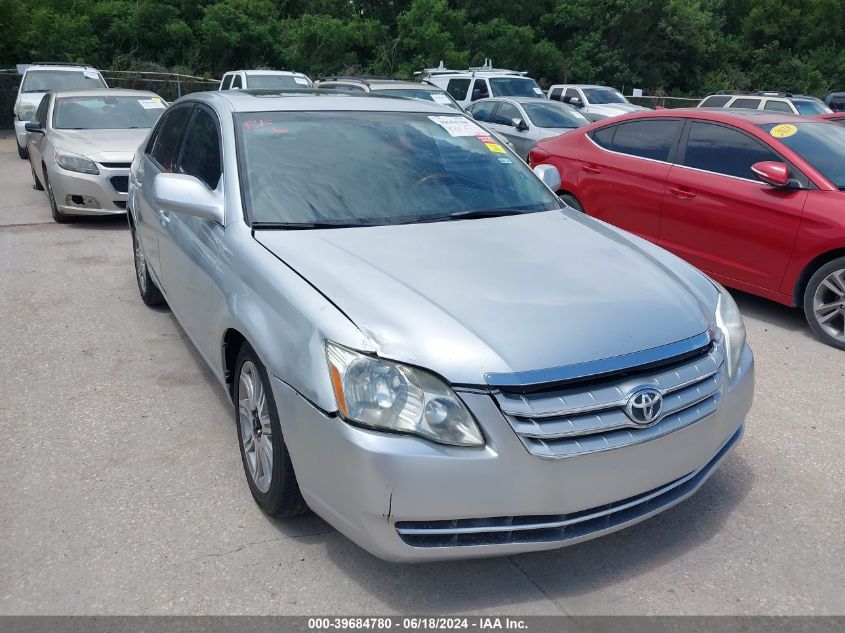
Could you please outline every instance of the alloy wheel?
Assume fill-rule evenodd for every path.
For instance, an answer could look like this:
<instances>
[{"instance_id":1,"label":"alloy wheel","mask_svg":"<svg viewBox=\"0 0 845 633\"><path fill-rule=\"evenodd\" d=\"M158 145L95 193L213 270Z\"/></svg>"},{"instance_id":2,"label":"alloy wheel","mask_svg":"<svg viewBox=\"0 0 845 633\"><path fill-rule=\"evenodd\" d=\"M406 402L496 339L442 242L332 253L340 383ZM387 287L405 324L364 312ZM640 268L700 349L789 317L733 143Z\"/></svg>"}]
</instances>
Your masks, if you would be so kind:
<instances>
[{"instance_id":1,"label":"alloy wheel","mask_svg":"<svg viewBox=\"0 0 845 633\"><path fill-rule=\"evenodd\" d=\"M813 300L813 314L819 326L829 335L838 341L845 342L845 269L839 269L828 274L819 284L816 289Z\"/></svg>"},{"instance_id":2,"label":"alloy wheel","mask_svg":"<svg viewBox=\"0 0 845 633\"><path fill-rule=\"evenodd\" d=\"M273 458L273 442L269 407L262 379L257 368L251 361L247 360L241 367L239 378L238 400L238 416L244 453L250 475L256 487L260 492L265 493L269 490L272 482Z\"/></svg>"},{"instance_id":3,"label":"alloy wheel","mask_svg":"<svg viewBox=\"0 0 845 633\"><path fill-rule=\"evenodd\" d=\"M135 267L139 288L142 294L146 293L147 288L146 278L147 280L147 275L146 264L143 252L141 248L140 242L136 234L133 234L134 250L134 259Z\"/></svg>"}]
</instances>

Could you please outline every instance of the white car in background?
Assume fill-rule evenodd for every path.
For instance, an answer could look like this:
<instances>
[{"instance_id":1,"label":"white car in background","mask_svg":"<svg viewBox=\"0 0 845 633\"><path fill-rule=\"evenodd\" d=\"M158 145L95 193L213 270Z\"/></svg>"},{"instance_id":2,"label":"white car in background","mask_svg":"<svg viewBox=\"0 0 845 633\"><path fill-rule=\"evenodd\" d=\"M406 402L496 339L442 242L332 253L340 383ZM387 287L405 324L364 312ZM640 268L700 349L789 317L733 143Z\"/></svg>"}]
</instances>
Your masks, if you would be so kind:
<instances>
[{"instance_id":1,"label":"white car in background","mask_svg":"<svg viewBox=\"0 0 845 633\"><path fill-rule=\"evenodd\" d=\"M466 108L472 103L481 99L491 97L544 97L543 91L534 79L525 76L527 72L493 68L491 60L487 59L482 67L472 67L466 70L454 70L445 68L442 61L437 68L429 68L415 74L418 79L431 83L445 90L461 107Z\"/></svg>"},{"instance_id":2,"label":"white car in background","mask_svg":"<svg viewBox=\"0 0 845 633\"><path fill-rule=\"evenodd\" d=\"M562 102L579 109L582 114L593 121L618 116L632 112L648 110L648 108L631 104L617 89L605 86L577 84L559 84L550 86L548 93L548 99Z\"/></svg>"},{"instance_id":3,"label":"white car in background","mask_svg":"<svg viewBox=\"0 0 845 633\"><path fill-rule=\"evenodd\" d=\"M246 89L255 90L263 90L312 89L313 83L310 78L305 74L293 71L267 70L236 70L225 73L220 83L218 90Z\"/></svg>"},{"instance_id":4,"label":"white car in background","mask_svg":"<svg viewBox=\"0 0 845 633\"><path fill-rule=\"evenodd\" d=\"M21 159L27 159L27 134L25 128L26 123L34 120L36 110L46 92L51 91L82 90L104 88L108 87L104 79L98 70L90 66L75 64L51 63L35 63L27 65L19 65L18 70L23 75L14 107L14 123L18 154Z\"/></svg>"}]
</instances>

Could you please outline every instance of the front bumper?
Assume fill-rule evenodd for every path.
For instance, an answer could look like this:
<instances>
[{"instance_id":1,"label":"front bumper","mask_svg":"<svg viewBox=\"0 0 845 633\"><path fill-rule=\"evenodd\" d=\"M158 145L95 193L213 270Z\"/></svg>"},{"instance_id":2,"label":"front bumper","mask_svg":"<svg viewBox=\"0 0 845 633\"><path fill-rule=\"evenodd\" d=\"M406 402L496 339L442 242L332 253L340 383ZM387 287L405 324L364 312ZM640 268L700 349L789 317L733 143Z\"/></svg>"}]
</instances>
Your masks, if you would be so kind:
<instances>
[{"instance_id":1,"label":"front bumper","mask_svg":"<svg viewBox=\"0 0 845 633\"><path fill-rule=\"evenodd\" d=\"M25 127L26 121L19 120L16 116L14 120L14 125L16 140L19 147L23 148L27 148L27 133Z\"/></svg>"},{"instance_id":2,"label":"front bumper","mask_svg":"<svg viewBox=\"0 0 845 633\"><path fill-rule=\"evenodd\" d=\"M109 215L126 213L129 168L108 168L98 165L100 173L95 175L65 170L54 163L48 166L48 175L59 210L66 215Z\"/></svg>"},{"instance_id":3,"label":"front bumper","mask_svg":"<svg viewBox=\"0 0 845 633\"><path fill-rule=\"evenodd\" d=\"M562 459L545 459L529 454L489 394L481 392L460 392L486 433L487 446L478 449L442 446L411 437L376 432L354 427L318 410L284 382L272 377L273 390L300 487L310 507L347 537L382 559L407 562L492 556L558 548L625 528L671 507L693 494L739 441L753 397L754 368L751 350L745 347L737 376L725 387L723 400L715 413L687 427L637 445Z\"/></svg>"}]
</instances>

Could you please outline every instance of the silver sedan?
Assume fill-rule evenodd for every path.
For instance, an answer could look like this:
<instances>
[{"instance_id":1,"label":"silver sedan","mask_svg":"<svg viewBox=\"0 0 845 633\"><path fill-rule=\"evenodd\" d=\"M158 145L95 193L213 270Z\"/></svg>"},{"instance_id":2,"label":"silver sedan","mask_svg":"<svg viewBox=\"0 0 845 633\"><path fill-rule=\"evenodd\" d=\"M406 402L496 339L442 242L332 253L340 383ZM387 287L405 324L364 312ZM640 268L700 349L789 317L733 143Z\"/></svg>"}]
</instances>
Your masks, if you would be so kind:
<instances>
[{"instance_id":1,"label":"silver sedan","mask_svg":"<svg viewBox=\"0 0 845 633\"><path fill-rule=\"evenodd\" d=\"M374 555L399 562L486 556L560 547L627 527L693 495L739 441L753 394L753 361L741 317L729 294L690 266L655 246L567 208L553 193L560 177L549 165L531 170L469 118L447 107L421 101L319 93L278 96L237 91L189 95L172 104L140 149L131 169L129 204L138 287L146 304L166 302L232 401L243 466L254 499L271 516L290 516L311 509Z\"/></svg>"},{"instance_id":2,"label":"silver sedan","mask_svg":"<svg viewBox=\"0 0 845 633\"><path fill-rule=\"evenodd\" d=\"M542 98L526 97L513 97L509 98L488 98L477 101L467 108L476 120L496 134L505 137L522 159L527 160L530 151L538 141L566 133L576 128L587 125L592 122L573 107Z\"/></svg>"},{"instance_id":3,"label":"silver sedan","mask_svg":"<svg viewBox=\"0 0 845 633\"><path fill-rule=\"evenodd\" d=\"M125 213L128 188L129 167L136 150L167 105L157 94L144 91L113 89L94 89L81 91L50 92L44 95L38 107L34 121L26 123L28 152L35 189L46 190L54 221L64 222L77 215L104 215Z\"/></svg>"}]
</instances>

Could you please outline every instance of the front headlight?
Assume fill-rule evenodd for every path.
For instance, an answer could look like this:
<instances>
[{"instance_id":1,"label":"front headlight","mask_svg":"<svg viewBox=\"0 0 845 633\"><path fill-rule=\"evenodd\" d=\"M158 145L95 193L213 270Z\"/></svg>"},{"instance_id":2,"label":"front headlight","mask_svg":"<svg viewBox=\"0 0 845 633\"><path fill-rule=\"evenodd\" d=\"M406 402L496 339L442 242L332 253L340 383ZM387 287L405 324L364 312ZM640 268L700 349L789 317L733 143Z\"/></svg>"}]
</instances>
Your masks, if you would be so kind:
<instances>
[{"instance_id":1,"label":"front headlight","mask_svg":"<svg viewBox=\"0 0 845 633\"><path fill-rule=\"evenodd\" d=\"M483 446L484 439L471 413L448 385L434 376L419 369L355 352L326 341L326 353L331 380L340 412L349 421L371 428L413 434L441 443L462 446Z\"/></svg>"},{"instance_id":2,"label":"front headlight","mask_svg":"<svg viewBox=\"0 0 845 633\"><path fill-rule=\"evenodd\" d=\"M84 156L56 148L54 151L54 158L56 163L64 169L71 171L97 175L99 171L95 162Z\"/></svg>"},{"instance_id":3,"label":"front headlight","mask_svg":"<svg viewBox=\"0 0 845 633\"><path fill-rule=\"evenodd\" d=\"M728 363L728 375L730 379L736 375L746 338L746 331L740 311L730 294L720 285L716 284L720 292L716 309L716 324L723 334L726 348L726 359Z\"/></svg>"}]
</instances>

